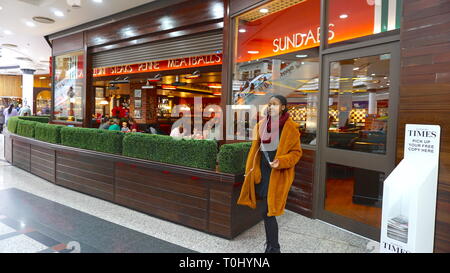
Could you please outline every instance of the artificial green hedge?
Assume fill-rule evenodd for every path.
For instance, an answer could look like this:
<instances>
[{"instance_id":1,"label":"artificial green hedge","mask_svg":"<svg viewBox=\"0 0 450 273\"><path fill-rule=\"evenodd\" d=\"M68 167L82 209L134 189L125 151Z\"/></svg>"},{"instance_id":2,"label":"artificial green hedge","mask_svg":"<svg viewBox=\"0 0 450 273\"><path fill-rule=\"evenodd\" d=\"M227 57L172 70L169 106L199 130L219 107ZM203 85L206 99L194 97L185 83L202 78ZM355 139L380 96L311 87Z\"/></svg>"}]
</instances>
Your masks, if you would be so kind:
<instances>
[{"instance_id":1,"label":"artificial green hedge","mask_svg":"<svg viewBox=\"0 0 450 273\"><path fill-rule=\"evenodd\" d=\"M61 142L61 129L66 127L59 125L47 124L41 123L37 123L35 129L35 139L42 141L56 144L60 144Z\"/></svg>"},{"instance_id":2,"label":"artificial green hedge","mask_svg":"<svg viewBox=\"0 0 450 273\"><path fill-rule=\"evenodd\" d=\"M160 162L209 170L215 170L217 155L217 141L209 140L176 139L169 136L159 135L153 135L138 133L130 133L125 136L123 142L123 155L125 156L138 158Z\"/></svg>"},{"instance_id":3,"label":"artificial green hedge","mask_svg":"<svg viewBox=\"0 0 450 273\"><path fill-rule=\"evenodd\" d=\"M8 131L15 134L17 133L17 129L19 121L19 117L17 116L13 117L10 117L8 120L7 125Z\"/></svg>"},{"instance_id":4,"label":"artificial green hedge","mask_svg":"<svg viewBox=\"0 0 450 273\"><path fill-rule=\"evenodd\" d=\"M226 144L222 145L219 152L218 157L219 167L219 171L224 173L239 174L245 174L245 169L247 157L252 143L250 142L242 142L244 143Z\"/></svg>"},{"instance_id":5,"label":"artificial green hedge","mask_svg":"<svg viewBox=\"0 0 450 273\"><path fill-rule=\"evenodd\" d=\"M41 123L49 123L50 119L50 117L48 116L20 116L19 119L25 120L38 122Z\"/></svg>"},{"instance_id":6,"label":"artificial green hedge","mask_svg":"<svg viewBox=\"0 0 450 273\"><path fill-rule=\"evenodd\" d=\"M219 152L217 150L217 143L213 140L202 140L180 139L173 138L169 136L144 134L140 133L131 133L125 134L121 132L86 128L71 127L49 124L23 119L23 117L11 117L8 121L8 130L12 133L50 143L114 154L172 164L196 168L211 170L215 170L217 160L219 164L219 171L224 173L241 174L245 173L245 167L247 156L251 146L250 142L230 144L222 145Z\"/></svg>"},{"instance_id":7,"label":"artificial green hedge","mask_svg":"<svg viewBox=\"0 0 450 273\"><path fill-rule=\"evenodd\" d=\"M33 121L30 121L19 119L18 126L17 124L17 129L16 133L21 136L32 138L36 137L35 136L35 128L37 123Z\"/></svg>"},{"instance_id":8,"label":"artificial green hedge","mask_svg":"<svg viewBox=\"0 0 450 273\"><path fill-rule=\"evenodd\" d=\"M61 144L67 146L79 148L114 154L122 154L122 145L124 133L116 131L111 131L88 128L70 127L65 127L61 129Z\"/></svg>"}]
</instances>

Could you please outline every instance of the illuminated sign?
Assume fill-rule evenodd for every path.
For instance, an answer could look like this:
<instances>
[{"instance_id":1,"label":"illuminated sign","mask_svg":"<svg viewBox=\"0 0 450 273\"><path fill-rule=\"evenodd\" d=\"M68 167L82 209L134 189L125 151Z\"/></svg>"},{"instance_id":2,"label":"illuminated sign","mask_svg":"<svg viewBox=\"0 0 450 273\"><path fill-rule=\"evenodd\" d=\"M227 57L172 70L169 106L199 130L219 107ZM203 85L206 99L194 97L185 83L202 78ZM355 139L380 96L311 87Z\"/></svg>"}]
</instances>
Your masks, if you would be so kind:
<instances>
[{"instance_id":1,"label":"illuminated sign","mask_svg":"<svg viewBox=\"0 0 450 273\"><path fill-rule=\"evenodd\" d=\"M211 54L213 55L196 56L174 59L158 61L147 62L138 64L132 64L109 67L98 68L94 68L93 75L95 77L99 77L115 75L120 75L138 73L155 72L159 71L180 69L198 67L207 66L218 65L222 64L222 54Z\"/></svg>"},{"instance_id":2,"label":"illuminated sign","mask_svg":"<svg viewBox=\"0 0 450 273\"><path fill-rule=\"evenodd\" d=\"M320 0L306 0L290 7L254 20L244 15L238 18L237 49L236 62L243 62L265 58L298 51L311 48L318 47L320 43ZM339 1L330 1L329 16L329 31L328 35L329 43L333 43L373 34L375 29L375 22L376 15L374 2L359 0L347 0L343 6Z\"/></svg>"}]
</instances>

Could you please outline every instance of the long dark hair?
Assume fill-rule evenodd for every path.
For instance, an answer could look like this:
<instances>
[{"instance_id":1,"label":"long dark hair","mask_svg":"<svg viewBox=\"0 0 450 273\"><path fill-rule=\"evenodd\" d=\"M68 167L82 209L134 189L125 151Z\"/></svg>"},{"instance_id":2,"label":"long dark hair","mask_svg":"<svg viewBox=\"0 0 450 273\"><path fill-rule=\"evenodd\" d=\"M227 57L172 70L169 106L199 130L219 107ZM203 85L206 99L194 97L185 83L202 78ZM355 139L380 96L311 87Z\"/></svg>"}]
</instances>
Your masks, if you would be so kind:
<instances>
[{"instance_id":1,"label":"long dark hair","mask_svg":"<svg viewBox=\"0 0 450 273\"><path fill-rule=\"evenodd\" d=\"M12 110L13 110L14 104L10 104L9 108L8 109L8 114L11 114Z\"/></svg>"}]
</instances>

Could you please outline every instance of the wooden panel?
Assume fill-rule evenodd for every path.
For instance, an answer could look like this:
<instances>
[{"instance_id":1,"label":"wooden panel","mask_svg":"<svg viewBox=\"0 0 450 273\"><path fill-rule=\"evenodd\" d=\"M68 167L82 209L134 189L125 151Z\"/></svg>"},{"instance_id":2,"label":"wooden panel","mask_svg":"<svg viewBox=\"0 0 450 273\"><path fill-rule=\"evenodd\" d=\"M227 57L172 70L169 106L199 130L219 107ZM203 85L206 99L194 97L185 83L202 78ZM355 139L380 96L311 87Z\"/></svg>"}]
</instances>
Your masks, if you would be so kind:
<instances>
[{"instance_id":1,"label":"wooden panel","mask_svg":"<svg viewBox=\"0 0 450 273\"><path fill-rule=\"evenodd\" d=\"M54 57L55 56L61 55L68 52L75 51L83 50L84 46L83 33L81 32L82 33L78 33L67 36L62 38L56 39L52 41L53 49L52 53Z\"/></svg>"},{"instance_id":2,"label":"wooden panel","mask_svg":"<svg viewBox=\"0 0 450 273\"><path fill-rule=\"evenodd\" d=\"M13 142L13 165L25 170L29 172L30 170L30 144L21 141L15 140Z\"/></svg>"},{"instance_id":3,"label":"wooden panel","mask_svg":"<svg viewBox=\"0 0 450 273\"><path fill-rule=\"evenodd\" d=\"M12 138L11 138L9 133L5 133L5 131L3 131L4 137L4 156L6 161L12 164Z\"/></svg>"},{"instance_id":4,"label":"wooden panel","mask_svg":"<svg viewBox=\"0 0 450 273\"><path fill-rule=\"evenodd\" d=\"M439 175L435 241L435 252L450 252L450 246L450 119L450 112L448 108L450 95L450 5L450 1L440 1L434 0L422 1L405 1L401 33L401 53L402 59L399 113L399 121L397 145L397 163L401 161L403 154L405 124L436 124L441 126L442 132Z\"/></svg>"},{"instance_id":5,"label":"wooden panel","mask_svg":"<svg viewBox=\"0 0 450 273\"><path fill-rule=\"evenodd\" d=\"M107 200L113 201L114 187L114 165L112 161L104 160L100 160L94 157L86 156L79 154L57 151L56 156L56 184L97 197Z\"/></svg>"},{"instance_id":6,"label":"wooden panel","mask_svg":"<svg viewBox=\"0 0 450 273\"><path fill-rule=\"evenodd\" d=\"M234 187L233 191L232 208L232 223L231 225L232 229L231 233L231 237L235 237L244 231L252 227L258 223L262 220L263 210L262 212L263 207L261 201L257 201L257 208L253 209L246 206L237 205L237 201L241 191L241 187Z\"/></svg>"},{"instance_id":7,"label":"wooden panel","mask_svg":"<svg viewBox=\"0 0 450 273\"><path fill-rule=\"evenodd\" d=\"M293 184L290 190L286 206L286 208L290 210L298 213L303 215L307 217L312 217L314 200L313 198L314 188L314 181L315 159L315 151L311 150L303 150L303 155L300 161L297 165L295 169L295 176Z\"/></svg>"},{"instance_id":8,"label":"wooden panel","mask_svg":"<svg viewBox=\"0 0 450 273\"><path fill-rule=\"evenodd\" d=\"M146 13L93 29L87 31L87 43L88 47L117 42L126 39L128 40L136 37L163 32L178 30L199 24L204 24L216 20L223 20L223 13L219 12L223 6L223 0L190 0L189 4L183 3L177 4L170 7L157 10ZM131 29L133 33L132 37L128 34ZM103 39L98 39L100 37Z\"/></svg>"},{"instance_id":9,"label":"wooden panel","mask_svg":"<svg viewBox=\"0 0 450 273\"><path fill-rule=\"evenodd\" d=\"M115 172L116 180L115 192L116 202L123 205L163 218L199 229L206 230L208 202L207 187L206 181L198 180L193 180L188 177L178 174L136 166L129 164L116 164Z\"/></svg>"},{"instance_id":10,"label":"wooden panel","mask_svg":"<svg viewBox=\"0 0 450 273\"><path fill-rule=\"evenodd\" d=\"M22 76L2 75L0 75L0 97L22 97Z\"/></svg>"},{"instance_id":11,"label":"wooden panel","mask_svg":"<svg viewBox=\"0 0 450 273\"><path fill-rule=\"evenodd\" d=\"M33 173L50 180L44 173L50 175L52 162L55 162L56 184L87 194L91 195L180 224L201 230L224 238L231 239L258 223L262 218L261 205L255 210L237 204L237 200L240 193L243 177L192 168L180 167L167 164L146 161L108 154L84 150L47 143L7 133L5 144L7 146L9 135L14 142L14 155L21 166L26 167L26 156L33 158Z\"/></svg>"},{"instance_id":12,"label":"wooden panel","mask_svg":"<svg viewBox=\"0 0 450 273\"><path fill-rule=\"evenodd\" d=\"M31 145L31 173L32 173L51 182L55 183L55 151L52 149L48 149L41 147Z\"/></svg>"}]
</instances>

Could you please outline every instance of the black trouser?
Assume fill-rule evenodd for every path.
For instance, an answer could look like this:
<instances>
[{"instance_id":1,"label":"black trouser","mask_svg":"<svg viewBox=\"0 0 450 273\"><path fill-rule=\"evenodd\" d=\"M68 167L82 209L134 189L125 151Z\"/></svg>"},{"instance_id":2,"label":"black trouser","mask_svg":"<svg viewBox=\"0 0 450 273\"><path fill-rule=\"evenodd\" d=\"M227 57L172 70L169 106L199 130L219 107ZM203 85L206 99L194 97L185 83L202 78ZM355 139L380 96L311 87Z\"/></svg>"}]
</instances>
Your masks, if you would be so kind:
<instances>
[{"instance_id":1,"label":"black trouser","mask_svg":"<svg viewBox=\"0 0 450 273\"><path fill-rule=\"evenodd\" d=\"M268 211L267 199L262 200L264 208L263 213L263 217L266 234L266 240L267 244L273 248L277 249L281 249L280 248L278 237L278 233L279 233L277 221L275 216L267 216Z\"/></svg>"}]
</instances>

